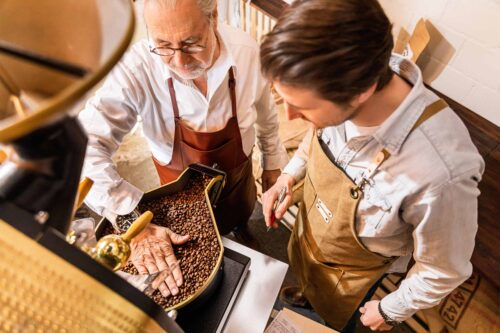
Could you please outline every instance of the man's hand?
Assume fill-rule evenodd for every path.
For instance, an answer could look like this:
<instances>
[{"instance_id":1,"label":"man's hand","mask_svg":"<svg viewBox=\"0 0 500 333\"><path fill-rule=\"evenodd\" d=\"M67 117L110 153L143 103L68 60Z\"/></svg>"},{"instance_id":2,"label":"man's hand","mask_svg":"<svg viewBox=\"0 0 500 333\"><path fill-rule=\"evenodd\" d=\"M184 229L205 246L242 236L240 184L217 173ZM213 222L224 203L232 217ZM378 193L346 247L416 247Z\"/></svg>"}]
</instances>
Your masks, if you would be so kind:
<instances>
[{"instance_id":1,"label":"man's hand","mask_svg":"<svg viewBox=\"0 0 500 333\"><path fill-rule=\"evenodd\" d=\"M265 192L273 186L276 182L281 173L280 169L276 169L274 170L263 170L261 178L262 180L262 190L263 194Z\"/></svg>"},{"instance_id":2,"label":"man's hand","mask_svg":"<svg viewBox=\"0 0 500 333\"><path fill-rule=\"evenodd\" d=\"M373 331L390 331L393 327L389 325L385 322L378 309L378 305L380 301L369 301L364 304L359 310L362 314L360 318L363 325L369 327Z\"/></svg>"},{"instance_id":3,"label":"man's hand","mask_svg":"<svg viewBox=\"0 0 500 333\"><path fill-rule=\"evenodd\" d=\"M281 219L289 206L292 204L292 188L295 183L295 179L291 176L287 174L282 174L271 188L262 195L263 214L264 214L266 225L269 227L277 228L278 224L276 223L276 219ZM274 205L278 198L280 190L286 186L288 189L285 198L281 204L277 207L275 212L273 212Z\"/></svg>"},{"instance_id":4,"label":"man's hand","mask_svg":"<svg viewBox=\"0 0 500 333\"><path fill-rule=\"evenodd\" d=\"M151 224L131 241L131 261L140 274L152 274L161 271L167 270L168 272L164 281L160 284L158 288L163 296L177 295L179 291L178 288L183 284L183 279L179 264L174 254L172 244L177 245L183 244L189 240L189 235L181 236L166 228Z\"/></svg>"}]
</instances>

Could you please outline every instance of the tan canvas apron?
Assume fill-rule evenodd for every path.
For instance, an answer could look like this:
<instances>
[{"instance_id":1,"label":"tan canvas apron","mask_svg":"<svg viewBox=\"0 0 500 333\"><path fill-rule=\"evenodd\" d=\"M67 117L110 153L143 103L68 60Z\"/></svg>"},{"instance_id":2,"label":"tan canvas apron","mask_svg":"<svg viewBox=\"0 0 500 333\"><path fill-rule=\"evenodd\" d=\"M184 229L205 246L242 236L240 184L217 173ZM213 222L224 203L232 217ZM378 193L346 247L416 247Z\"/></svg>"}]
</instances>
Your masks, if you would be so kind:
<instances>
[{"instance_id":1,"label":"tan canvas apron","mask_svg":"<svg viewBox=\"0 0 500 333\"><path fill-rule=\"evenodd\" d=\"M175 180L186 167L193 163L200 163L210 166L217 164L219 168L227 173L226 184L214 211L219 231L223 234L230 232L235 226L248 220L254 208L256 197L256 189L252 171L252 162L245 154L243 150L241 136L238 124L234 72L230 67L228 82L232 108L232 116L223 129L213 132L197 132L188 127L180 118L178 106L172 79L167 80L175 118L175 134L173 147L172 160L168 165L161 165L153 158L162 185Z\"/></svg>"},{"instance_id":2,"label":"tan canvas apron","mask_svg":"<svg viewBox=\"0 0 500 333\"><path fill-rule=\"evenodd\" d=\"M303 292L315 310L329 325L338 330L342 329L353 314L372 285L381 278L396 258L389 258L369 251L359 240L355 226L357 206L363 194L363 181L356 184L347 176L343 170L335 165L324 152L317 136L315 134L312 139L304 188L304 195L288 247L288 253L291 267L298 278ZM373 176L381 164L391 155L385 149L378 153L365 173L365 181ZM412 129L445 107L446 103L440 100L427 107Z\"/></svg>"}]
</instances>

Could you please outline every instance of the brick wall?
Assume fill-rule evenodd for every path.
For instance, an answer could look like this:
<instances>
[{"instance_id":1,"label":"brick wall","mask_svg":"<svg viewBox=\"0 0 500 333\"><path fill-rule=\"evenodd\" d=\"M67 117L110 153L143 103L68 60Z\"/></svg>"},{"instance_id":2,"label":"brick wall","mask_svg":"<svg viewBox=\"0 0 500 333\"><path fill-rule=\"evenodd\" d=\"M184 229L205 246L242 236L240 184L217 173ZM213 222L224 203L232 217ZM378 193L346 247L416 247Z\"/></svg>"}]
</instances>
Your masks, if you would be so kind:
<instances>
[{"instance_id":1,"label":"brick wall","mask_svg":"<svg viewBox=\"0 0 500 333\"><path fill-rule=\"evenodd\" d=\"M500 127L500 1L496 0L379 0L394 25L394 37L403 41L407 37L404 33L400 33L402 28L411 33L420 17L428 20L427 27L431 36L431 41L419 60L418 64L423 71L425 81L434 88L467 107Z\"/></svg>"}]
</instances>

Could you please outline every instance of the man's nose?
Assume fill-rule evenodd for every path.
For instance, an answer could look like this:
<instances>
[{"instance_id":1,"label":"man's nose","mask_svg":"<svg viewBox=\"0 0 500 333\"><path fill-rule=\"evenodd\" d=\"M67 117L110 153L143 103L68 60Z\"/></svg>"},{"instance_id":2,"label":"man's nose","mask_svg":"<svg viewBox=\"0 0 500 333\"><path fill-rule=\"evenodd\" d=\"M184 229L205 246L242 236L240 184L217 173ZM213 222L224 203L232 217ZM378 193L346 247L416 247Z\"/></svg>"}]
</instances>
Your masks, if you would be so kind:
<instances>
[{"instance_id":1,"label":"man's nose","mask_svg":"<svg viewBox=\"0 0 500 333\"><path fill-rule=\"evenodd\" d=\"M302 118L301 113L292 106L291 106L286 102L284 102L285 112L288 120L292 120L298 118Z\"/></svg>"},{"instance_id":2,"label":"man's nose","mask_svg":"<svg viewBox=\"0 0 500 333\"><path fill-rule=\"evenodd\" d=\"M172 60L173 64L177 67L182 67L188 64L189 64L188 55L183 52L179 51L181 50L176 50L173 56L172 55Z\"/></svg>"}]
</instances>

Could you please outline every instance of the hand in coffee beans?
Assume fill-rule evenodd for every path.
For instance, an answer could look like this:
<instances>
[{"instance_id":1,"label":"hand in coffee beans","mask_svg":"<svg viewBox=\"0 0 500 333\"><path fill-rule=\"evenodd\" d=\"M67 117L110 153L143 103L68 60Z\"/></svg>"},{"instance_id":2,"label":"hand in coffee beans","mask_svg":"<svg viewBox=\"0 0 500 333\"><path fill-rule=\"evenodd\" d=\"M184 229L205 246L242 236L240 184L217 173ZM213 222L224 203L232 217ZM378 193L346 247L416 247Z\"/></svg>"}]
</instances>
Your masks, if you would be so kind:
<instances>
[{"instance_id":1,"label":"hand in coffee beans","mask_svg":"<svg viewBox=\"0 0 500 333\"><path fill-rule=\"evenodd\" d=\"M144 231L132 240L131 245L132 254L130 260L140 274L152 274L161 271L167 271L166 277L163 283L160 284L158 288L163 296L177 295L179 292L179 288L183 283L183 279L179 263L176 259L172 245L181 245L185 243L189 240L189 235L179 235L167 228L156 225L149 225Z\"/></svg>"},{"instance_id":2,"label":"hand in coffee beans","mask_svg":"<svg viewBox=\"0 0 500 333\"><path fill-rule=\"evenodd\" d=\"M141 212L148 210L152 211L154 215L152 224L166 227L178 234L189 235L191 239L183 244L174 247L174 253L179 263L182 274L183 283L179 288L179 294L166 297L157 289L152 296L153 300L165 309L169 308L188 299L206 284L207 280L217 266L221 248L213 223L212 216L204 192L211 178L206 176L196 175L190 179L188 184L182 191L146 202L140 202L138 209ZM130 260L123 271L132 274L140 274ZM118 232L110 225L104 230L104 235ZM136 255L132 250L132 256Z\"/></svg>"}]
</instances>

